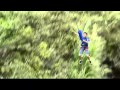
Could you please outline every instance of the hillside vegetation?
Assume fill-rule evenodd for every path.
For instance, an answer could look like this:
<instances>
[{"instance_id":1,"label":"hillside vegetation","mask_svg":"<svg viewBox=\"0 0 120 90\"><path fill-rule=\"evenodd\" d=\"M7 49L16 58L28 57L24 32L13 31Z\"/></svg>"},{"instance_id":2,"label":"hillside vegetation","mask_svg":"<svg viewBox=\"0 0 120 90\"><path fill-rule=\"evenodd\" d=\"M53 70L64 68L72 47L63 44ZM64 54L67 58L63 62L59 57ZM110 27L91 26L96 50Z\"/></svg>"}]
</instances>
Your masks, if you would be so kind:
<instances>
[{"instance_id":1,"label":"hillside vegetation","mask_svg":"<svg viewBox=\"0 0 120 90\"><path fill-rule=\"evenodd\" d=\"M1 11L0 14L0 71L0 78L67 78L65 79L74 78L120 78L120 57L119 53L120 49L120 12L110 11ZM84 54L83 64L81 66L79 63L79 51L81 43L78 37L73 34L72 31L78 32L79 29L84 31L88 33L88 37L90 38L89 48L92 64L91 66Z\"/></svg>"}]
</instances>

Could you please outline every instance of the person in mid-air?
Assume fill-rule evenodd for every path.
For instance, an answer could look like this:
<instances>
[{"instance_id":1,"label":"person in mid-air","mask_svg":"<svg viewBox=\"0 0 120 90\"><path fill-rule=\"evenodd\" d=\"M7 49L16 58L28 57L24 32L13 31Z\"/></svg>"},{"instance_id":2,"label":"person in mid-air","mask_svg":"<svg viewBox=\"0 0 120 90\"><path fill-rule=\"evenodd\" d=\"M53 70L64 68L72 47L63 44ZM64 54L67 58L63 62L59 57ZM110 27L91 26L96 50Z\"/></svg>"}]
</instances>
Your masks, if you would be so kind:
<instances>
[{"instance_id":1,"label":"person in mid-air","mask_svg":"<svg viewBox=\"0 0 120 90\"><path fill-rule=\"evenodd\" d=\"M84 32L82 36L82 38L81 43L82 41L80 50L79 54L80 58L80 62L78 63L82 64L82 55L85 50L86 54L86 55L90 63L91 63L90 58L88 47L88 44L90 40L87 35L87 32ZM80 39L81 37L80 36L80 32L78 30L78 33L73 32L79 36Z\"/></svg>"}]
</instances>

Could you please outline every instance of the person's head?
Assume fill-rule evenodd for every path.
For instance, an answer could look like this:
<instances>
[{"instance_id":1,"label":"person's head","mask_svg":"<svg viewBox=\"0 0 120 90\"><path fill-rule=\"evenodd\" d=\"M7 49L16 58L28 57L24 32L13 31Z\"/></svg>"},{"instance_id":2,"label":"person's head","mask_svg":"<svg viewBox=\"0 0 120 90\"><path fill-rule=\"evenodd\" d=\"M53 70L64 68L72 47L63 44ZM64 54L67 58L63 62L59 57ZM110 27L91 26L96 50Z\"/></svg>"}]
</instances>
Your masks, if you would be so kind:
<instances>
[{"instance_id":1,"label":"person's head","mask_svg":"<svg viewBox=\"0 0 120 90\"><path fill-rule=\"evenodd\" d=\"M87 32L84 32L83 35L85 37L87 37Z\"/></svg>"}]
</instances>

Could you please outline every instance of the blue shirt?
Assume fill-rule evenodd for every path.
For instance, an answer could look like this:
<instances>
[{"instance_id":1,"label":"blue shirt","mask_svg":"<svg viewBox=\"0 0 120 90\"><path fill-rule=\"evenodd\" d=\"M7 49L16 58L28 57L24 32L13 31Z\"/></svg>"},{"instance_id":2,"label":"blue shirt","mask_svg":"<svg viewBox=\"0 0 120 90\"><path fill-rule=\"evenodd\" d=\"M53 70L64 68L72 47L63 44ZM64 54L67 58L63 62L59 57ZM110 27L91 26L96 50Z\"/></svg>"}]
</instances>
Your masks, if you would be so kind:
<instances>
[{"instance_id":1,"label":"blue shirt","mask_svg":"<svg viewBox=\"0 0 120 90\"><path fill-rule=\"evenodd\" d=\"M81 46L85 46L88 47L88 43L84 42L83 40L82 42ZM88 42L90 41L88 37L83 37L83 39L84 40Z\"/></svg>"},{"instance_id":2,"label":"blue shirt","mask_svg":"<svg viewBox=\"0 0 120 90\"><path fill-rule=\"evenodd\" d=\"M78 30L78 34L80 39L82 42L81 46L84 46L88 47L88 43L82 41L84 40L89 42L90 41L88 37L83 37L83 33L82 30Z\"/></svg>"}]
</instances>

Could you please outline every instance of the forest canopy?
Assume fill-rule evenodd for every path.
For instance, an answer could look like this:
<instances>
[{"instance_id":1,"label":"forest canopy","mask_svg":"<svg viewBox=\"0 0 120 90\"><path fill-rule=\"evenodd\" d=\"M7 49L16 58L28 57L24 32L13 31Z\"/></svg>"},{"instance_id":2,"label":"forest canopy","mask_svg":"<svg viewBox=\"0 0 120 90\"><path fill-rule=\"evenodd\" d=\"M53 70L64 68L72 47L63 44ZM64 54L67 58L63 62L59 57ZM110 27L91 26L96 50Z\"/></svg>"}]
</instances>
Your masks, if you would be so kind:
<instances>
[{"instance_id":1,"label":"forest canopy","mask_svg":"<svg viewBox=\"0 0 120 90\"><path fill-rule=\"evenodd\" d=\"M119 53L120 49L120 12L118 11L0 11L0 68L0 78L67 78L65 79L74 78L120 78L120 57ZM90 39L89 48L91 59L93 63L92 65L89 64L84 54L83 64L81 66L79 63L79 52L81 43L79 38L71 32L73 31L77 33L79 29L83 31L83 32L87 32Z\"/></svg>"}]
</instances>

